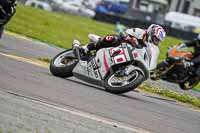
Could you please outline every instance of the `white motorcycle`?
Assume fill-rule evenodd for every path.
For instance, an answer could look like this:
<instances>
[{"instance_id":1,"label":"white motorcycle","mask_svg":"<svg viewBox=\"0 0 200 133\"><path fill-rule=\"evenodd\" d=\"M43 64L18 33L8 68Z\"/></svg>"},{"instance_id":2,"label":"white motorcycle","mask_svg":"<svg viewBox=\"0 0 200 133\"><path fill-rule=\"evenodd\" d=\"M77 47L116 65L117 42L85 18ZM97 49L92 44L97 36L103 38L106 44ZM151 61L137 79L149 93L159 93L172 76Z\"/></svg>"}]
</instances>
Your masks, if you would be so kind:
<instances>
[{"instance_id":1,"label":"white motorcycle","mask_svg":"<svg viewBox=\"0 0 200 133\"><path fill-rule=\"evenodd\" d=\"M88 60L83 60L79 48L76 48L75 52L71 49L66 50L60 53L51 60L50 66L50 70L53 75L60 77L65 78L73 76L77 78L92 84L99 85L104 87L106 91L116 94L124 93L132 90L139 86L141 83L149 78L149 71L155 68L159 52L158 48L152 44L150 44L146 47L137 48L127 43L123 43L117 47L103 48L97 51L95 55L90 55ZM94 41L99 40L93 36L89 38Z\"/></svg>"}]
</instances>

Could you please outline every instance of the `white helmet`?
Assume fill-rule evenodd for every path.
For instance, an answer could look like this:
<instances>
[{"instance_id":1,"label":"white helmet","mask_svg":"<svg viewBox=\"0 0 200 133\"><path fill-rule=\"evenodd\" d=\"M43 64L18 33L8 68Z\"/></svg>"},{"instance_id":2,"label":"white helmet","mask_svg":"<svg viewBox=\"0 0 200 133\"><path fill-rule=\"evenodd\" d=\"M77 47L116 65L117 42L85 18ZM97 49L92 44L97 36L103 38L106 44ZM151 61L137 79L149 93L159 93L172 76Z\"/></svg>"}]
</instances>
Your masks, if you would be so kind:
<instances>
[{"instance_id":1,"label":"white helmet","mask_svg":"<svg viewBox=\"0 0 200 133\"><path fill-rule=\"evenodd\" d=\"M149 42L150 40L153 44L157 45L161 42L159 41L163 41L166 35L166 34L165 30L159 25L153 24L149 26L147 30L148 40Z\"/></svg>"}]
</instances>

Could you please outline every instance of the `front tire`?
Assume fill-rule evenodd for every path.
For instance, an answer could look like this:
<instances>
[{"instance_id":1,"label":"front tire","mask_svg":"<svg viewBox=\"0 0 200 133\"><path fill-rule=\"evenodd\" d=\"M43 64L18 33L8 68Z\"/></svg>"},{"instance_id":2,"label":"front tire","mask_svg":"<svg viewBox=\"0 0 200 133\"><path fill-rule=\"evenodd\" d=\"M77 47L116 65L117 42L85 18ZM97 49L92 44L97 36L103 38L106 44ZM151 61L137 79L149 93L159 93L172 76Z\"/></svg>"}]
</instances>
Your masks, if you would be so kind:
<instances>
[{"instance_id":1,"label":"front tire","mask_svg":"<svg viewBox=\"0 0 200 133\"><path fill-rule=\"evenodd\" d=\"M117 78L116 73L110 73L106 78L104 82L104 86L108 92L116 94L120 94L128 92L135 89L144 81L144 77L141 72L137 70L133 70L131 73L133 74L131 78L130 79L126 81L125 79L124 82L119 78L126 78L124 77L118 77ZM118 82L113 83L115 82L112 83L112 79L115 78L120 80L123 82L116 83Z\"/></svg>"},{"instance_id":2,"label":"front tire","mask_svg":"<svg viewBox=\"0 0 200 133\"><path fill-rule=\"evenodd\" d=\"M53 58L50 63L50 71L53 75L58 77L65 78L73 76L72 72L78 61L76 57L74 56L73 51L74 50L69 49L67 50L66 50L60 53Z\"/></svg>"},{"instance_id":3,"label":"front tire","mask_svg":"<svg viewBox=\"0 0 200 133\"><path fill-rule=\"evenodd\" d=\"M150 79L155 81L161 79L163 75L164 75L168 72L169 68L168 64L164 61L158 64L156 69L154 71L150 72Z\"/></svg>"}]
</instances>

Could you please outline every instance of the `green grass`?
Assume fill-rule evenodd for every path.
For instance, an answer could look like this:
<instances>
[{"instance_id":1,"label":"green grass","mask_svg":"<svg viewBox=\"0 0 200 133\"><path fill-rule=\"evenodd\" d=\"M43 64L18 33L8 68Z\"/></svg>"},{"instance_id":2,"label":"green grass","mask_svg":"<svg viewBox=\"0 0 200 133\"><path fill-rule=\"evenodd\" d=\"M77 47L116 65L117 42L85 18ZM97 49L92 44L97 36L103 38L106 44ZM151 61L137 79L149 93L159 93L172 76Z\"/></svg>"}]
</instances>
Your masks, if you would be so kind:
<instances>
[{"instance_id":1,"label":"green grass","mask_svg":"<svg viewBox=\"0 0 200 133\"><path fill-rule=\"evenodd\" d=\"M93 20L88 18L66 14L49 12L29 7L25 7L25 6L19 4L17 8L17 12L16 14L7 26L7 30L17 33L46 42L52 44L56 45L60 47L67 48L71 47L71 43L73 39L79 39L81 42L86 43L88 42L88 37L86 36L90 33L94 33L97 34L101 36L105 36L107 34L114 33L114 25L104 23ZM172 37L166 37L165 41L160 45L161 54L160 55L159 62L165 58L166 56L166 52L168 47L182 42L183 41ZM200 91L200 85L199 85L194 89Z\"/></svg>"},{"instance_id":2,"label":"green grass","mask_svg":"<svg viewBox=\"0 0 200 133\"><path fill-rule=\"evenodd\" d=\"M172 37L166 37L166 39L161 43L159 47L160 47L160 54L158 62L160 62L164 59L166 58L166 53L168 49L170 46L175 46L173 45L178 44L182 42L182 40Z\"/></svg>"},{"instance_id":3,"label":"green grass","mask_svg":"<svg viewBox=\"0 0 200 133\"><path fill-rule=\"evenodd\" d=\"M38 60L48 63L50 63L50 60L52 59L41 57L43 58L38 58Z\"/></svg>"},{"instance_id":4,"label":"green grass","mask_svg":"<svg viewBox=\"0 0 200 133\"><path fill-rule=\"evenodd\" d=\"M143 84L140 88L140 89L150 92L154 93L167 97L174 99L178 101L190 104L196 107L200 108L200 99L196 98L198 97L194 97L184 94L182 94L171 91L167 89L156 88L146 84Z\"/></svg>"},{"instance_id":5,"label":"green grass","mask_svg":"<svg viewBox=\"0 0 200 133\"><path fill-rule=\"evenodd\" d=\"M62 14L45 11L29 7L26 7L22 5L18 5L16 14L7 26L7 30L21 34L46 42L65 48L69 48L73 39L78 39L85 43L88 42L87 36L89 33L93 33L98 34L102 36L109 33L113 33L114 25L107 24L98 22L94 20L88 18L66 14Z\"/></svg>"}]
</instances>

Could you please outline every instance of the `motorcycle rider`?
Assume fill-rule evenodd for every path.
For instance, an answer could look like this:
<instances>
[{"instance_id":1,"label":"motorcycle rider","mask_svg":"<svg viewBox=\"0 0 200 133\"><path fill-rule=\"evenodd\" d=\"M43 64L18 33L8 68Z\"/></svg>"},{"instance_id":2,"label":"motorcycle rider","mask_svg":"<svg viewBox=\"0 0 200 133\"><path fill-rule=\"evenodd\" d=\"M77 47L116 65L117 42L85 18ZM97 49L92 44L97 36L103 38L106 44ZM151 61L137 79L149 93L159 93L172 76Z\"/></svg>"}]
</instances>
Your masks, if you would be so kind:
<instances>
[{"instance_id":1,"label":"motorcycle rider","mask_svg":"<svg viewBox=\"0 0 200 133\"><path fill-rule=\"evenodd\" d=\"M0 39L3 33L4 27L7 23L12 17L15 13L16 12L16 8L17 0L0 0Z\"/></svg>"},{"instance_id":2,"label":"motorcycle rider","mask_svg":"<svg viewBox=\"0 0 200 133\"><path fill-rule=\"evenodd\" d=\"M183 62L184 68L189 68L190 72L190 74L189 72L191 78L189 78L187 82L185 84L185 88L192 88L197 81L200 81L200 33L194 40L182 43L179 45L178 45L176 49L179 50L186 47L193 47L194 49L194 56L191 61L185 61ZM162 64L162 69L165 70L165 69L170 67L170 66L174 63L167 59L165 60L161 63L159 64Z\"/></svg>"},{"instance_id":3,"label":"motorcycle rider","mask_svg":"<svg viewBox=\"0 0 200 133\"><path fill-rule=\"evenodd\" d=\"M194 40L187 42L185 42L181 44L176 48L179 49L187 47L193 47L194 49L194 56L191 61L188 61L184 62L184 66L185 68L189 68L190 67L195 69L193 69L194 71L195 77L191 79L190 83L191 82L189 85L191 85L196 80L200 81L200 33Z\"/></svg>"},{"instance_id":4,"label":"motorcycle rider","mask_svg":"<svg viewBox=\"0 0 200 133\"><path fill-rule=\"evenodd\" d=\"M125 42L132 43L130 44L137 46L135 47L140 47L147 46L149 42L150 43L154 44L157 47L161 41L163 41L166 35L165 31L161 26L156 24L151 24L146 30L139 28L131 28L124 31L126 32L121 33L118 35L108 35L102 39L100 39L96 42L92 42L86 45L81 47L80 50L81 48L84 52L86 54L92 50L96 50L96 51L102 48L113 47L115 47L121 44L121 42ZM78 47L80 46L80 42L78 40L74 40L72 44L73 46L73 48Z\"/></svg>"},{"instance_id":5,"label":"motorcycle rider","mask_svg":"<svg viewBox=\"0 0 200 133\"><path fill-rule=\"evenodd\" d=\"M200 64L200 33L194 40L187 42L185 42L181 44L176 48L179 49L187 47L193 47L194 49L194 59L193 57L192 61L188 62L185 62L184 66L187 67L194 66ZM200 76L200 73L197 74Z\"/></svg>"}]
</instances>

